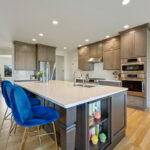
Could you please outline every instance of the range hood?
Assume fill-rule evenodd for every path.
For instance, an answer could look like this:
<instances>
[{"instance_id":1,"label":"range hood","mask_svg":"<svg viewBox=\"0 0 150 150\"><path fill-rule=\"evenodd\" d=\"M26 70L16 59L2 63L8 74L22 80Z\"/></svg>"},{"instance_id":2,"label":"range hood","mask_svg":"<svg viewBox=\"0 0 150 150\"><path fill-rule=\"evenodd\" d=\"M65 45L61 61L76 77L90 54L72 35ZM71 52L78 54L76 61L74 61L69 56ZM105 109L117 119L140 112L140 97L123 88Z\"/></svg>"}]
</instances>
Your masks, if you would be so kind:
<instances>
[{"instance_id":1,"label":"range hood","mask_svg":"<svg viewBox=\"0 0 150 150\"><path fill-rule=\"evenodd\" d=\"M102 58L102 57L97 58L93 57L89 58L88 62L91 63L101 63L103 61Z\"/></svg>"}]
</instances>

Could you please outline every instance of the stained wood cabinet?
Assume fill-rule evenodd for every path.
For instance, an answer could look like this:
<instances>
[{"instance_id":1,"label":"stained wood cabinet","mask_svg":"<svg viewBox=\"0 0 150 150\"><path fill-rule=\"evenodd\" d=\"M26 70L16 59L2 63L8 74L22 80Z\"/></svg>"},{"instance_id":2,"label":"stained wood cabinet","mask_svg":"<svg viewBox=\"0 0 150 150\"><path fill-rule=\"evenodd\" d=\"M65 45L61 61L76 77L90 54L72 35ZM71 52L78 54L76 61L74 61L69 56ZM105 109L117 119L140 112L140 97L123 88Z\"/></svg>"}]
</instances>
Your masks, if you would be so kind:
<instances>
[{"instance_id":1,"label":"stained wood cabinet","mask_svg":"<svg viewBox=\"0 0 150 150\"><path fill-rule=\"evenodd\" d=\"M95 43L89 46L89 57L92 58L98 58L103 56L103 49L102 45L103 47L102 43Z\"/></svg>"},{"instance_id":2,"label":"stained wood cabinet","mask_svg":"<svg viewBox=\"0 0 150 150\"><path fill-rule=\"evenodd\" d=\"M37 52L37 61L55 61L55 47L46 46L46 45L37 44L36 46Z\"/></svg>"},{"instance_id":3,"label":"stained wood cabinet","mask_svg":"<svg viewBox=\"0 0 150 150\"><path fill-rule=\"evenodd\" d=\"M107 70L119 70L120 68L121 63L120 58L120 49L116 50L105 51L104 50L103 55L104 69Z\"/></svg>"},{"instance_id":4,"label":"stained wood cabinet","mask_svg":"<svg viewBox=\"0 0 150 150\"><path fill-rule=\"evenodd\" d=\"M89 61L88 63L89 57L89 47L83 47L79 49L78 52L78 67L80 70L87 71L90 69L89 66Z\"/></svg>"},{"instance_id":5,"label":"stained wood cabinet","mask_svg":"<svg viewBox=\"0 0 150 150\"><path fill-rule=\"evenodd\" d=\"M121 58L130 58L141 57L145 57L146 55L146 38L147 36L146 29L137 29L139 30L135 30L121 33Z\"/></svg>"},{"instance_id":6,"label":"stained wood cabinet","mask_svg":"<svg viewBox=\"0 0 150 150\"><path fill-rule=\"evenodd\" d=\"M119 37L115 37L105 41L103 45L103 55L104 69L107 70L119 70L121 65L120 56L120 37L118 36Z\"/></svg>"},{"instance_id":7,"label":"stained wood cabinet","mask_svg":"<svg viewBox=\"0 0 150 150\"><path fill-rule=\"evenodd\" d=\"M147 35L146 30L147 29L141 29L143 30L139 30L135 31L134 36L134 47L135 57L145 57L146 55L146 49L147 41L146 43L147 39L146 33Z\"/></svg>"},{"instance_id":8,"label":"stained wood cabinet","mask_svg":"<svg viewBox=\"0 0 150 150\"><path fill-rule=\"evenodd\" d=\"M104 68L106 70L111 70L113 67L113 51L104 51L103 54Z\"/></svg>"},{"instance_id":9,"label":"stained wood cabinet","mask_svg":"<svg viewBox=\"0 0 150 150\"><path fill-rule=\"evenodd\" d=\"M14 43L15 50L15 54L14 65L15 70L37 70L39 67L39 61L44 61L55 62L55 47L47 46L39 44L35 45L16 41Z\"/></svg>"},{"instance_id":10,"label":"stained wood cabinet","mask_svg":"<svg viewBox=\"0 0 150 150\"><path fill-rule=\"evenodd\" d=\"M22 42L14 42L15 53L14 66L15 70L36 70L36 50L35 45L31 44L24 43Z\"/></svg>"},{"instance_id":11,"label":"stained wood cabinet","mask_svg":"<svg viewBox=\"0 0 150 150\"><path fill-rule=\"evenodd\" d=\"M116 36L118 37L114 37L109 39L104 42L103 46L103 50L106 51L111 50L120 49L120 36Z\"/></svg>"}]
</instances>

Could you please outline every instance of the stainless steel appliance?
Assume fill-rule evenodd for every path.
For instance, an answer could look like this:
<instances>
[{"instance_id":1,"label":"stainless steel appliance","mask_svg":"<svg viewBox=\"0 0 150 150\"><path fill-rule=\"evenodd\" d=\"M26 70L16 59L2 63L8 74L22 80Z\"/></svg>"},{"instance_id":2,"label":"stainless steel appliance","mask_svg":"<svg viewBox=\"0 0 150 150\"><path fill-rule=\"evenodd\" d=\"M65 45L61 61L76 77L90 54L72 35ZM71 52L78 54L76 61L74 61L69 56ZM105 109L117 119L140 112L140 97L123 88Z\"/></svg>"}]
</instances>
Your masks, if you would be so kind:
<instances>
[{"instance_id":1,"label":"stainless steel appliance","mask_svg":"<svg viewBox=\"0 0 150 150\"><path fill-rule=\"evenodd\" d=\"M121 73L122 87L124 87L128 88L128 95L138 96L142 97L146 97L146 58L144 57L140 57L142 58L126 59L122 59L121 62L122 62L121 69Z\"/></svg>"},{"instance_id":2,"label":"stainless steel appliance","mask_svg":"<svg viewBox=\"0 0 150 150\"><path fill-rule=\"evenodd\" d=\"M144 57L138 57L140 58L128 59L122 59L121 62L121 73L146 73L146 58Z\"/></svg>"},{"instance_id":3,"label":"stainless steel appliance","mask_svg":"<svg viewBox=\"0 0 150 150\"><path fill-rule=\"evenodd\" d=\"M56 63L54 62L44 62L40 61L39 63L40 63L39 67L40 66L39 70L43 73L43 82L48 82L50 80L54 80L55 78Z\"/></svg>"}]
</instances>

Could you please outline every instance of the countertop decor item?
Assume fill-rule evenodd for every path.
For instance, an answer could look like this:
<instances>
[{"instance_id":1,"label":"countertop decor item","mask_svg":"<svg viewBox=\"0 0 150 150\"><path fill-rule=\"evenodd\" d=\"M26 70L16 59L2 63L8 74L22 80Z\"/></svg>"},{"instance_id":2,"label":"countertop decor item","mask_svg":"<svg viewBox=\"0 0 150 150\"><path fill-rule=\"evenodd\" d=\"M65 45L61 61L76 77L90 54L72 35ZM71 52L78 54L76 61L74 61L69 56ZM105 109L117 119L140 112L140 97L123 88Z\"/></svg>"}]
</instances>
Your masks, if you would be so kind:
<instances>
[{"instance_id":1,"label":"countertop decor item","mask_svg":"<svg viewBox=\"0 0 150 150\"><path fill-rule=\"evenodd\" d=\"M41 71L37 73L37 75L41 82L42 82L42 78L43 74Z\"/></svg>"},{"instance_id":2,"label":"countertop decor item","mask_svg":"<svg viewBox=\"0 0 150 150\"><path fill-rule=\"evenodd\" d=\"M95 134L93 137L92 135L92 143L96 145L98 142L98 138Z\"/></svg>"},{"instance_id":3,"label":"countertop decor item","mask_svg":"<svg viewBox=\"0 0 150 150\"><path fill-rule=\"evenodd\" d=\"M105 143L107 138L106 134L105 133L101 133L99 137L100 137L100 141L103 143Z\"/></svg>"},{"instance_id":4,"label":"countertop decor item","mask_svg":"<svg viewBox=\"0 0 150 150\"><path fill-rule=\"evenodd\" d=\"M116 71L112 73L114 76L115 81L116 80L120 80L121 76L121 73L118 72Z\"/></svg>"}]
</instances>

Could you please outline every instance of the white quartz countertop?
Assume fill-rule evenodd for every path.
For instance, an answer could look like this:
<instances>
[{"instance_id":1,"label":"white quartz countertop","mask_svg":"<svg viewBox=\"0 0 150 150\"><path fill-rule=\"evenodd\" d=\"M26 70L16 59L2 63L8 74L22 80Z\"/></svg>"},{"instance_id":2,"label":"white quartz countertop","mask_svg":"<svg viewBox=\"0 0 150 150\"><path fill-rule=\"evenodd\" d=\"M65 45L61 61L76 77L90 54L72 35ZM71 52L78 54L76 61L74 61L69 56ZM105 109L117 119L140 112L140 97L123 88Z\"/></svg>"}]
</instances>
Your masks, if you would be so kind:
<instances>
[{"instance_id":1,"label":"white quartz countertop","mask_svg":"<svg viewBox=\"0 0 150 150\"><path fill-rule=\"evenodd\" d=\"M127 89L125 88L120 87L104 86L99 86L88 88L90 87L83 87L75 86L74 87L73 82L63 81L52 80L48 82L50 83L42 83L38 81L28 82L17 82L14 84L22 87L27 90L48 100L62 107L67 108L75 106L89 102L93 101L97 99L106 97L120 92L127 91Z\"/></svg>"}]
</instances>

